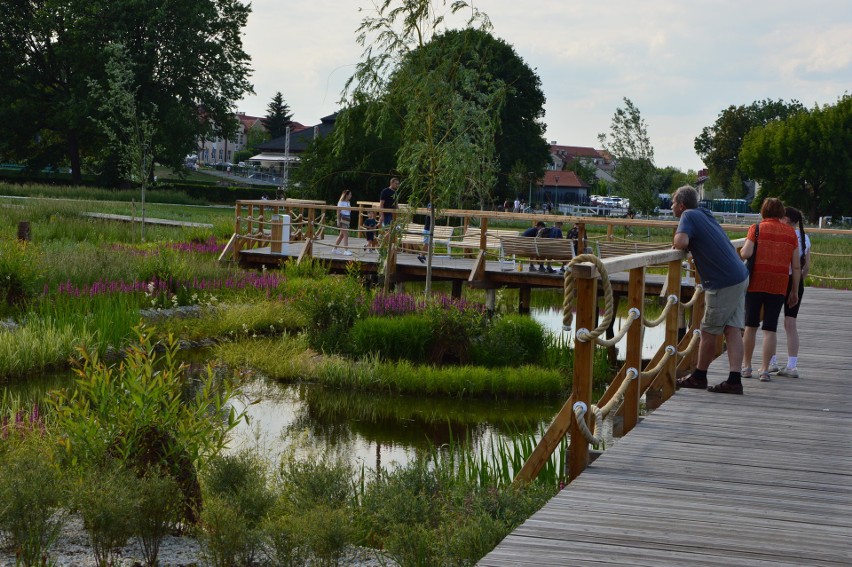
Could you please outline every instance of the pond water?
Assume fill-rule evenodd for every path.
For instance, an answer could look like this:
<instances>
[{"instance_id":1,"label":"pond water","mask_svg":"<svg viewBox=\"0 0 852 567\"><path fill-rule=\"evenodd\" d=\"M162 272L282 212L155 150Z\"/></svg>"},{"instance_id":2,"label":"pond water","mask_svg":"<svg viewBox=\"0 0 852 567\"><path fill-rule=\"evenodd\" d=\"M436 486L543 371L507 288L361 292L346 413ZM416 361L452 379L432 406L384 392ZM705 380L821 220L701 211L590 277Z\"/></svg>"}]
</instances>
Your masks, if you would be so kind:
<instances>
[{"instance_id":1,"label":"pond water","mask_svg":"<svg viewBox=\"0 0 852 567\"><path fill-rule=\"evenodd\" d=\"M257 375L244 386L236 405L247 412L249 423L241 423L234 432L230 449L255 448L275 462L288 450L302 458L333 454L340 455L357 469L375 470L380 466L390 468L407 463L417 452L452 442L456 444L469 440L474 446L486 449L495 442L537 432L547 425L565 401L561 399L537 400L464 400L336 391L313 385L284 385ZM10 387L11 392L25 399L37 399L45 391L64 386L71 381L71 372L64 372ZM531 316L542 324L553 334L568 340L573 340L573 331L562 331L561 309L557 307L537 307L531 310ZM662 341L662 329L650 329L646 334L644 356L650 357ZM617 330L624 320L616 321Z\"/></svg>"}]
</instances>

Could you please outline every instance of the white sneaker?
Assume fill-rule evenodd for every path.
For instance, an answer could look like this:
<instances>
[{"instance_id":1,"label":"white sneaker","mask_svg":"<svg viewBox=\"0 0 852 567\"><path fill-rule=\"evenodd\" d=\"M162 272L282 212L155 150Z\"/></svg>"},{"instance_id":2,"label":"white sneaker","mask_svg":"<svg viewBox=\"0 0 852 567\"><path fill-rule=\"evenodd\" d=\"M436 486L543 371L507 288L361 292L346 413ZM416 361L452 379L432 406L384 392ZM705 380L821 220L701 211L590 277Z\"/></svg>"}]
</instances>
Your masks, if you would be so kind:
<instances>
[{"instance_id":1,"label":"white sneaker","mask_svg":"<svg viewBox=\"0 0 852 567\"><path fill-rule=\"evenodd\" d=\"M333 254L337 254L337 255L341 254L341 251L339 250L340 249L334 248L332 252Z\"/></svg>"},{"instance_id":2,"label":"white sneaker","mask_svg":"<svg viewBox=\"0 0 852 567\"><path fill-rule=\"evenodd\" d=\"M343 255L347 256L351 256L354 254L349 250L347 250L343 252Z\"/></svg>"},{"instance_id":3,"label":"white sneaker","mask_svg":"<svg viewBox=\"0 0 852 567\"><path fill-rule=\"evenodd\" d=\"M785 368L778 371L778 376L793 378L799 378L799 374L797 368L789 369L791 368Z\"/></svg>"},{"instance_id":4,"label":"white sneaker","mask_svg":"<svg viewBox=\"0 0 852 567\"><path fill-rule=\"evenodd\" d=\"M767 368L767 372L772 373L778 373L779 371L779 367L776 365L778 364L772 364Z\"/></svg>"}]
</instances>

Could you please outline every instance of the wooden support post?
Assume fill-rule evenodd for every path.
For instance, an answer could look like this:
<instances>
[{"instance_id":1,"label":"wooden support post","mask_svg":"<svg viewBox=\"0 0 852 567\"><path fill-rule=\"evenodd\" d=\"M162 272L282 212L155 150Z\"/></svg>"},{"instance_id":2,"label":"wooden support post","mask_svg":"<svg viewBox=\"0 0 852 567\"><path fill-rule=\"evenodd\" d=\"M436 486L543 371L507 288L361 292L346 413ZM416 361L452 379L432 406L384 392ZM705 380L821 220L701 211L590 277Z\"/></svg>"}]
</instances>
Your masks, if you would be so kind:
<instances>
[{"instance_id":1,"label":"wooden support post","mask_svg":"<svg viewBox=\"0 0 852 567\"><path fill-rule=\"evenodd\" d=\"M662 370L663 378L661 383L662 389L662 400L666 401L674 394L675 388L675 381L677 361L676 357L671 357ZM679 259L668 263L668 271L666 287L667 294L680 298L681 274L682 263ZM678 311L676 306L669 310L665 323L665 334L664 345L678 346Z\"/></svg>"},{"instance_id":2,"label":"wooden support post","mask_svg":"<svg viewBox=\"0 0 852 567\"><path fill-rule=\"evenodd\" d=\"M577 247L576 254L584 254L587 246L587 242L586 227L585 223L577 223L578 230L577 243Z\"/></svg>"},{"instance_id":3,"label":"wooden support post","mask_svg":"<svg viewBox=\"0 0 852 567\"><path fill-rule=\"evenodd\" d=\"M304 259L312 257L312 243L313 243L312 239L307 239L305 242L304 247L297 259L297 265L301 263Z\"/></svg>"},{"instance_id":4,"label":"wooden support post","mask_svg":"<svg viewBox=\"0 0 852 567\"><path fill-rule=\"evenodd\" d=\"M632 323L627 335L627 350L625 360L625 368L636 368L640 373L642 369L643 325L641 317ZM626 434L633 429L638 422L640 390L641 381L638 376L627 388L622 408L623 424L622 434ZM640 315L644 314L644 295L645 277L644 268L635 268L630 271L629 281L628 302L629 307L639 309Z\"/></svg>"},{"instance_id":5,"label":"wooden support post","mask_svg":"<svg viewBox=\"0 0 852 567\"><path fill-rule=\"evenodd\" d=\"M463 287L463 280L453 279L452 282L452 289L451 294L454 299L461 299L462 295Z\"/></svg>"},{"instance_id":6,"label":"wooden support post","mask_svg":"<svg viewBox=\"0 0 852 567\"><path fill-rule=\"evenodd\" d=\"M487 248L487 236L488 218L481 218L480 235L480 242L479 246L480 250L484 252Z\"/></svg>"},{"instance_id":7,"label":"wooden support post","mask_svg":"<svg viewBox=\"0 0 852 567\"><path fill-rule=\"evenodd\" d=\"M589 409L585 416L586 423L591 427L591 405L595 343L591 341L585 342L575 339L574 373L572 398L577 402L584 402ZM576 282L577 296L577 329L594 329L594 316L597 310L597 279L577 278ZM569 429L570 441L568 453L568 465L569 481L577 478L587 466L589 457L589 444L577 425L576 420L572 420Z\"/></svg>"},{"instance_id":8,"label":"wooden support post","mask_svg":"<svg viewBox=\"0 0 852 567\"><path fill-rule=\"evenodd\" d=\"M607 227L607 238L608 242L613 240L613 235L614 225L610 223Z\"/></svg>"},{"instance_id":9,"label":"wooden support post","mask_svg":"<svg viewBox=\"0 0 852 567\"><path fill-rule=\"evenodd\" d=\"M241 224L242 203L238 200L235 207L235 218L234 235L242 235L241 228Z\"/></svg>"},{"instance_id":10,"label":"wooden support post","mask_svg":"<svg viewBox=\"0 0 852 567\"><path fill-rule=\"evenodd\" d=\"M496 305L496 289L486 289L485 292L485 303L486 311L489 315L493 315L495 313Z\"/></svg>"},{"instance_id":11,"label":"wooden support post","mask_svg":"<svg viewBox=\"0 0 852 567\"><path fill-rule=\"evenodd\" d=\"M283 223L281 216L276 214L272 218L271 238L270 249L272 253L280 254L282 249Z\"/></svg>"},{"instance_id":12,"label":"wooden support post","mask_svg":"<svg viewBox=\"0 0 852 567\"><path fill-rule=\"evenodd\" d=\"M311 207L308 211L308 221L307 226L306 239L310 240L313 239L314 233L315 209Z\"/></svg>"},{"instance_id":13,"label":"wooden support post","mask_svg":"<svg viewBox=\"0 0 852 567\"><path fill-rule=\"evenodd\" d=\"M29 242L31 238L31 226L29 221L19 221L17 229L17 239L22 242Z\"/></svg>"},{"instance_id":14,"label":"wooden support post","mask_svg":"<svg viewBox=\"0 0 852 567\"><path fill-rule=\"evenodd\" d=\"M519 314L530 314L530 308L531 288L527 286L523 286L519 288L519 299L518 310Z\"/></svg>"}]
</instances>

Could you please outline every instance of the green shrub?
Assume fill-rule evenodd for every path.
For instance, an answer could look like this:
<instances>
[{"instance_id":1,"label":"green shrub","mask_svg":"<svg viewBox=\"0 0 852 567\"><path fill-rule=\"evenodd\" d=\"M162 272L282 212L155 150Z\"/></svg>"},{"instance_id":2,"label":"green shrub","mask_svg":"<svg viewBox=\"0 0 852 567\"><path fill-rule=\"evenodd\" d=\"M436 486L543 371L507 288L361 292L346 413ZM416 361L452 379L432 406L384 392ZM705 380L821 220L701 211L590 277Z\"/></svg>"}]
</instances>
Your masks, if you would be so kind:
<instances>
[{"instance_id":1,"label":"green shrub","mask_svg":"<svg viewBox=\"0 0 852 567\"><path fill-rule=\"evenodd\" d=\"M65 480L54 458L52 446L39 435L28 435L22 442L4 451L4 457L0 462L0 534L5 533L9 544L14 549L22 565L44 567L51 564L48 558L49 549L58 537L67 516L62 512L66 497Z\"/></svg>"},{"instance_id":2,"label":"green shrub","mask_svg":"<svg viewBox=\"0 0 852 567\"><path fill-rule=\"evenodd\" d=\"M202 520L209 520L204 522L205 534L204 539L210 546L210 555L216 557L229 563L233 563L238 560L241 565L251 565L259 551L262 538L261 526L271 507L274 499L268 484L265 464L252 454L244 452L234 455L218 456L211 461L204 478L205 498L227 505L241 527L233 534L227 535L216 532L221 529L234 530L232 526L218 524L227 516L214 505L210 516L205 516L206 510L202 512Z\"/></svg>"},{"instance_id":3,"label":"green shrub","mask_svg":"<svg viewBox=\"0 0 852 567\"><path fill-rule=\"evenodd\" d=\"M359 282L352 278L339 278L327 277L313 281L313 286L302 304L308 319L307 335L310 347L323 352L347 352L349 345L349 332L355 321L366 312L365 292Z\"/></svg>"},{"instance_id":4,"label":"green shrub","mask_svg":"<svg viewBox=\"0 0 852 567\"><path fill-rule=\"evenodd\" d=\"M0 330L0 378L11 377L19 378L35 372L39 372L64 363L73 355L76 347L82 343L91 342L91 337L85 335L84 331L71 324L58 324L50 320L32 319L19 328L11 331Z\"/></svg>"},{"instance_id":5,"label":"green shrub","mask_svg":"<svg viewBox=\"0 0 852 567\"><path fill-rule=\"evenodd\" d=\"M125 545L133 532L135 489L135 475L123 467L110 467L87 470L74 492L74 504L81 514L97 565L103 567L115 564L116 560L115 550Z\"/></svg>"},{"instance_id":6,"label":"green shrub","mask_svg":"<svg viewBox=\"0 0 852 567\"><path fill-rule=\"evenodd\" d=\"M205 503L200 516L201 530L198 538L202 549L201 553L204 565L212 567L234 567L241 564L238 561L239 553L245 548L246 542L251 536L247 527L241 523L239 512L232 507L226 498L212 496L205 499Z\"/></svg>"},{"instance_id":7,"label":"green shrub","mask_svg":"<svg viewBox=\"0 0 852 567\"><path fill-rule=\"evenodd\" d=\"M432 341L430 347L430 361L436 364L454 363L461 364L466 364L470 362L473 339L481 335L485 319L483 313L476 308L460 309L452 305L446 307L438 303L432 303L424 311L432 332Z\"/></svg>"},{"instance_id":8,"label":"green shrub","mask_svg":"<svg viewBox=\"0 0 852 567\"><path fill-rule=\"evenodd\" d=\"M541 364L545 349L545 331L542 325L528 316L512 314L498 317L488 323L480 341L475 344L473 351L473 360L474 364L491 367L508 366L520 366L526 364Z\"/></svg>"},{"instance_id":9,"label":"green shrub","mask_svg":"<svg viewBox=\"0 0 852 567\"><path fill-rule=\"evenodd\" d=\"M356 357L361 357L371 353L377 354L383 358L393 360L406 360L416 363L424 363L428 361L430 344L432 343L433 331L429 321L421 315L409 315L397 317L370 317L356 321L351 330L352 354Z\"/></svg>"},{"instance_id":10,"label":"green shrub","mask_svg":"<svg viewBox=\"0 0 852 567\"><path fill-rule=\"evenodd\" d=\"M175 479L155 468L142 477L136 479L137 496L133 506L133 532L138 539L142 548L146 567L156 567L158 563L158 556L162 540L169 533L169 529L179 521L183 512L182 508L181 487Z\"/></svg>"},{"instance_id":11,"label":"green shrub","mask_svg":"<svg viewBox=\"0 0 852 567\"><path fill-rule=\"evenodd\" d=\"M326 457L311 461L298 461L294 457L283 459L280 470L280 480L282 488L282 497L293 510L303 510L320 505L332 507L347 506L353 498L352 477L352 472L348 465L342 461Z\"/></svg>"},{"instance_id":12,"label":"green shrub","mask_svg":"<svg viewBox=\"0 0 852 567\"><path fill-rule=\"evenodd\" d=\"M263 525L264 543L265 541L264 551L269 562L273 565L280 567L302 567L307 564L309 552L309 542L304 530L310 527L306 525L291 508L282 508L275 511L268 516Z\"/></svg>"},{"instance_id":13,"label":"green shrub","mask_svg":"<svg viewBox=\"0 0 852 567\"><path fill-rule=\"evenodd\" d=\"M185 367L176 361L177 343L173 340L166 341L164 354L157 354L148 337L140 330L139 345L129 350L125 359L118 365L108 366L85 351L81 351L83 360L76 389L59 391L51 400L58 429L64 433L63 441L72 462L95 467L114 459L141 477L153 470L160 470L172 476L180 485L185 504L183 517L192 522L200 503L200 491L196 471L224 447L228 432L243 418L228 404L235 392L231 384L216 379L211 367L191 385Z\"/></svg>"}]
</instances>

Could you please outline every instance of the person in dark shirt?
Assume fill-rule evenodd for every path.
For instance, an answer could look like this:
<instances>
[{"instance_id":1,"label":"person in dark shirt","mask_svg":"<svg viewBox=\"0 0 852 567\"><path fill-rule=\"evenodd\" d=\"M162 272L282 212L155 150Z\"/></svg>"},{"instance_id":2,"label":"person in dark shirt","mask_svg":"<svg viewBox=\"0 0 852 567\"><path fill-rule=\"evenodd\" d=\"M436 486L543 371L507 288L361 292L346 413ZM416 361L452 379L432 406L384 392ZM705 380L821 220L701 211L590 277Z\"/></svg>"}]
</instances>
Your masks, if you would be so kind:
<instances>
[{"instance_id":1,"label":"person in dark shirt","mask_svg":"<svg viewBox=\"0 0 852 567\"><path fill-rule=\"evenodd\" d=\"M539 235L539 232L545 228L545 223L542 221L538 221L534 227L531 227L525 230L521 235L525 237L535 237Z\"/></svg>"},{"instance_id":2,"label":"person in dark shirt","mask_svg":"<svg viewBox=\"0 0 852 567\"><path fill-rule=\"evenodd\" d=\"M371 229L375 229L378 225L375 211L368 211L368 218L364 220L362 224L365 229L365 237L367 242L364 248L367 251L375 251L378 245L375 230L368 230Z\"/></svg>"},{"instance_id":3,"label":"person in dark shirt","mask_svg":"<svg viewBox=\"0 0 852 567\"><path fill-rule=\"evenodd\" d=\"M380 196L380 207L384 209L397 209L397 196L396 192L399 186L400 182L398 178L395 177L390 180L389 186L381 191ZM393 212L382 212L382 225L386 226L390 225L393 219Z\"/></svg>"},{"instance_id":4,"label":"person in dark shirt","mask_svg":"<svg viewBox=\"0 0 852 567\"><path fill-rule=\"evenodd\" d=\"M690 375L676 380L677 389L686 388L704 389L716 393L743 394L741 367L744 354L742 332L745 325L745 296L749 281L749 274L726 233L708 210L699 208L697 191L692 186L682 186L672 196L672 210L675 216L680 219L673 241L673 248L691 252L705 289L706 306L701 325L701 331L696 368ZM727 380L716 385L707 387L707 370L715 356L716 340L721 335L725 335L729 365L729 375Z\"/></svg>"}]
</instances>

